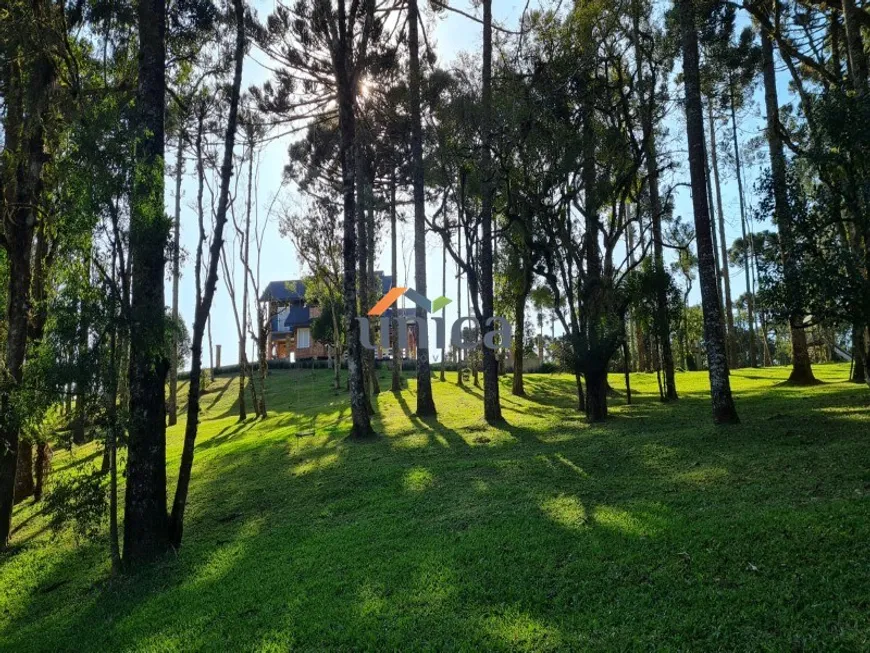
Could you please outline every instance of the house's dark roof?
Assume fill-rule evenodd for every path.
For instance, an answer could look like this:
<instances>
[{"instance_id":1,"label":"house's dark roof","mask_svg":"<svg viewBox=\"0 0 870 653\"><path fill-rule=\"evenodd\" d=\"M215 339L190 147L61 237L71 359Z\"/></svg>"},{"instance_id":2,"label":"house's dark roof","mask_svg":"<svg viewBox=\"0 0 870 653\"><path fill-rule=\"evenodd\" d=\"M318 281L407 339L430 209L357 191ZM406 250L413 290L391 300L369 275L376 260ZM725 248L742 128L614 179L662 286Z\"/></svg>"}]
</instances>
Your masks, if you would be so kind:
<instances>
[{"instance_id":1,"label":"house's dark roof","mask_svg":"<svg viewBox=\"0 0 870 653\"><path fill-rule=\"evenodd\" d=\"M271 282L261 296L260 301L264 302L268 301L285 302L290 302L303 300L305 295L305 287L303 282L295 280L289 281L281 281Z\"/></svg>"},{"instance_id":2,"label":"house's dark roof","mask_svg":"<svg viewBox=\"0 0 870 653\"><path fill-rule=\"evenodd\" d=\"M303 282L298 280L292 280L288 281L279 281L271 282L262 294L260 301L264 302L273 301L280 303L291 303L304 301L305 297L305 286ZM381 277L382 281L382 294L386 294L393 286L393 280L391 276L385 275L382 271L378 271L374 274Z\"/></svg>"},{"instance_id":3,"label":"house's dark roof","mask_svg":"<svg viewBox=\"0 0 870 653\"><path fill-rule=\"evenodd\" d=\"M271 329L272 333L277 333L282 334L295 332L298 328L307 328L311 326L311 307L298 304L293 304L276 316L272 320ZM416 307L407 307L405 308L391 308L384 312L384 316L392 320L394 316L394 312L397 312L398 317L413 318L416 316Z\"/></svg>"}]
</instances>

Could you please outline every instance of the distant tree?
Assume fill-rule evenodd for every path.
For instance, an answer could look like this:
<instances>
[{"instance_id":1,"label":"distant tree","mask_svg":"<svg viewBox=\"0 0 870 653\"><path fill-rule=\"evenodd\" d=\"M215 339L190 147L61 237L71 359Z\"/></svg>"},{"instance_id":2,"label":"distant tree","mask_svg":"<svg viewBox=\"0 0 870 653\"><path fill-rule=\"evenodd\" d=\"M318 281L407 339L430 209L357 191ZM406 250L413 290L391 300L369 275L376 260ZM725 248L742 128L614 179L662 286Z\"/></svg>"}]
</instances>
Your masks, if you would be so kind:
<instances>
[{"instance_id":1,"label":"distant tree","mask_svg":"<svg viewBox=\"0 0 870 653\"><path fill-rule=\"evenodd\" d=\"M674 369L673 355L670 338L671 328L667 294L670 281L664 263L663 223L666 217L667 207L662 195L660 166L662 161L657 144L658 127L663 117L663 108L668 98L662 90L663 82L672 66L673 57L672 48L666 47L664 35L653 19L653 3L642 0L633 0L631 4L632 24L631 37L635 52L637 74L636 91L642 134L642 146L646 166L654 264L660 284L656 291L657 312L654 326L660 346L665 389L663 400L669 401L678 399Z\"/></svg>"},{"instance_id":2,"label":"distant tree","mask_svg":"<svg viewBox=\"0 0 870 653\"><path fill-rule=\"evenodd\" d=\"M168 335L166 347L168 359L176 362L178 371L183 371L191 357L191 337L187 326L183 319L173 319L171 308L166 315Z\"/></svg>"},{"instance_id":3,"label":"distant tree","mask_svg":"<svg viewBox=\"0 0 870 653\"><path fill-rule=\"evenodd\" d=\"M767 135L771 166L771 180L775 199L774 220L779 232L781 253L785 278L790 298L790 317L792 349L792 371L788 381L798 385L810 385L817 382L813 373L803 324L804 312L799 291L799 280L797 276L797 262L793 249L793 232L794 226L788 193L787 169L779 121L779 106L772 39L763 29L761 35L762 67L767 115Z\"/></svg>"},{"instance_id":4,"label":"distant tree","mask_svg":"<svg viewBox=\"0 0 870 653\"><path fill-rule=\"evenodd\" d=\"M537 347L537 356L542 364L545 358L545 344L544 327L546 311L553 310L553 297L551 291L545 286L541 285L533 288L530 294L531 301L536 313L536 323L538 328Z\"/></svg>"},{"instance_id":5,"label":"distant tree","mask_svg":"<svg viewBox=\"0 0 870 653\"><path fill-rule=\"evenodd\" d=\"M357 114L356 107L360 84L371 62L372 53L383 32L382 14L376 11L377 0L354 2L339 0L335 3L298 3L291 7L280 5L264 27L257 27L257 41L274 59L283 72L274 85L270 82L255 94L261 108L268 112L296 119L325 118L324 114L338 121L339 142L337 163L340 168L341 192L343 199L343 292L346 321L348 325L348 364L353 438L366 439L375 434L371 424L370 404L366 395L362 349L359 340L357 274L357 257L358 253L356 191ZM291 99L298 88L304 92L298 102Z\"/></svg>"},{"instance_id":6,"label":"distant tree","mask_svg":"<svg viewBox=\"0 0 870 653\"><path fill-rule=\"evenodd\" d=\"M257 344L259 386L252 394L256 403L254 412L262 419L267 418L266 387L266 380L268 373L268 338L277 307L271 302L259 303L263 288L260 274L262 266L263 248L270 219L268 213L263 220L255 206L251 223L251 204L255 180L259 177L262 149L267 139L268 130L263 116L250 105L240 112L240 124L249 153L248 166L248 186L246 212L246 236L248 251L242 262L243 270L251 287L253 296L258 308L251 311L248 334ZM252 245L254 250L253 258L250 252ZM256 385L252 378L252 386Z\"/></svg>"},{"instance_id":7,"label":"distant tree","mask_svg":"<svg viewBox=\"0 0 870 653\"><path fill-rule=\"evenodd\" d=\"M303 212L285 214L281 220L281 232L292 240L299 257L310 276L306 281L306 300L320 305L321 317L318 321L318 331L321 335L320 342L324 338L334 346L335 361L340 361L347 342L347 330L342 321L344 263L340 215L339 208L327 199L312 201ZM341 389L340 364L335 364L334 369L334 386L336 390ZM324 319L330 322L329 328L324 323Z\"/></svg>"},{"instance_id":8,"label":"distant tree","mask_svg":"<svg viewBox=\"0 0 870 653\"><path fill-rule=\"evenodd\" d=\"M496 282L496 309L500 315L511 315L513 319L514 336L513 351L513 373L512 394L516 396L525 396L523 365L526 351L526 307L534 282L534 266L530 259L530 253L522 239L513 239L509 233L505 238L506 246L500 253L497 265ZM522 227L523 223L517 222L517 228Z\"/></svg>"}]
</instances>

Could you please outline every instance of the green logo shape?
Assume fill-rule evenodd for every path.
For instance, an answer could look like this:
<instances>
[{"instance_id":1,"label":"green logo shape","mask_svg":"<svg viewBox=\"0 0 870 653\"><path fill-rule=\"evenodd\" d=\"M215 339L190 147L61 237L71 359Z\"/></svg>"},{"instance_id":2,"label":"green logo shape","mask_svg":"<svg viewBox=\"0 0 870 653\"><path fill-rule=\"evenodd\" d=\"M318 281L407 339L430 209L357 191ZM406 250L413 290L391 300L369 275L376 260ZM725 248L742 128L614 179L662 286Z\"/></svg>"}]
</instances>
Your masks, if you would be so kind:
<instances>
[{"instance_id":1,"label":"green logo shape","mask_svg":"<svg viewBox=\"0 0 870 653\"><path fill-rule=\"evenodd\" d=\"M448 298L443 296L434 300L432 304L432 311L433 313L438 311L450 304L453 301Z\"/></svg>"}]
</instances>

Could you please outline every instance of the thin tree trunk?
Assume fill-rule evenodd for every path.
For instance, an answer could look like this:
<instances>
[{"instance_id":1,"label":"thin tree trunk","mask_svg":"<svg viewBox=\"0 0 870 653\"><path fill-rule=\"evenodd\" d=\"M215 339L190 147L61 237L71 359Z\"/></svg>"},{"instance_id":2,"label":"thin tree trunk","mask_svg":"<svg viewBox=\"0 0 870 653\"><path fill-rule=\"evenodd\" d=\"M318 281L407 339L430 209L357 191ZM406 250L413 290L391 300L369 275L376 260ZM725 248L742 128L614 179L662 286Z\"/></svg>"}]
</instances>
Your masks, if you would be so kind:
<instances>
[{"instance_id":1,"label":"thin tree trunk","mask_svg":"<svg viewBox=\"0 0 870 653\"><path fill-rule=\"evenodd\" d=\"M577 392L578 407L578 411L582 413L586 413L587 407L587 403L583 385L583 375L581 367L577 362L575 362L574 369L574 373Z\"/></svg>"},{"instance_id":2,"label":"thin tree trunk","mask_svg":"<svg viewBox=\"0 0 870 653\"><path fill-rule=\"evenodd\" d=\"M110 555L113 574L118 574L121 570L121 556L119 544L117 462L118 406L118 381L119 371L117 365L117 344L118 326L112 326L110 334L110 363L107 381L106 403L108 422L108 435L106 445L108 456L108 471L110 475L109 504L109 521ZM115 273L115 263L113 255L112 268L113 281ZM122 324L122 320L115 313L114 318ZM120 247L121 243L116 243L114 247ZM41 466L39 459L37 465Z\"/></svg>"},{"instance_id":3,"label":"thin tree trunk","mask_svg":"<svg viewBox=\"0 0 870 653\"><path fill-rule=\"evenodd\" d=\"M373 304L369 283L368 264L369 254L368 223L366 213L366 207L368 196L366 188L370 181L364 160L363 144L357 139L355 159L356 167L356 198L358 258L356 264L358 268L359 301L362 318L370 321L366 314L368 310ZM364 382L369 412L373 414L373 398L374 359L367 350L362 352L362 359Z\"/></svg>"},{"instance_id":4,"label":"thin tree trunk","mask_svg":"<svg viewBox=\"0 0 870 653\"><path fill-rule=\"evenodd\" d=\"M653 133L648 143L648 172L650 183L650 190L653 233L654 259L661 280L657 285L657 316L658 336L662 342L662 359L665 376L665 401L672 401L678 399L675 377L675 370L671 340L671 331L667 295L667 289L665 283L667 275L664 265L664 260L661 216L663 211L660 195L657 152Z\"/></svg>"},{"instance_id":5,"label":"thin tree trunk","mask_svg":"<svg viewBox=\"0 0 870 653\"><path fill-rule=\"evenodd\" d=\"M693 0L677 0L680 28L682 38L688 149L701 290L714 422L718 424L731 424L739 422L731 393L724 336L718 298L713 244L705 177L704 131L701 95L698 42Z\"/></svg>"},{"instance_id":6,"label":"thin tree trunk","mask_svg":"<svg viewBox=\"0 0 870 653\"><path fill-rule=\"evenodd\" d=\"M482 142L482 160L481 164L482 180L482 236L480 262L480 286L482 305L482 315L481 332L486 334L493 325L494 312L493 243L493 179L494 173L491 159L492 85L492 0L483 0L483 37L482 108L481 124ZM484 399L484 418L490 423L502 421L498 372L498 363L495 350L483 345Z\"/></svg>"},{"instance_id":7,"label":"thin tree trunk","mask_svg":"<svg viewBox=\"0 0 870 653\"><path fill-rule=\"evenodd\" d=\"M656 103L656 88L647 89L643 69L644 64L641 45L640 15L635 5L634 22L635 56L640 76L639 88L641 105L648 101L649 105L643 107L642 119L646 153L646 164L649 183L653 246L654 246L654 263L659 280L656 287L656 324L658 336L662 342L662 361L665 374L666 391L664 397L667 402L678 398L675 379L675 370L671 340L671 328L667 300L666 276L662 232L662 220L663 210L660 193L657 149L653 119Z\"/></svg>"},{"instance_id":8,"label":"thin tree trunk","mask_svg":"<svg viewBox=\"0 0 870 653\"><path fill-rule=\"evenodd\" d=\"M780 236L780 249L783 265L791 327L793 362L789 382L798 385L811 385L817 383L812 370L803 323L803 315L801 311L800 284L793 255L792 218L788 190L787 169L781 136L779 129L779 109L774 62L773 45L770 37L763 28L761 32L762 54L762 64L767 115L767 138L769 147L775 204L775 220Z\"/></svg>"},{"instance_id":9,"label":"thin tree trunk","mask_svg":"<svg viewBox=\"0 0 870 653\"><path fill-rule=\"evenodd\" d=\"M34 477L33 444L30 440L22 440L19 444L16 473L14 500L16 504L22 502L33 495L35 487Z\"/></svg>"},{"instance_id":10,"label":"thin tree trunk","mask_svg":"<svg viewBox=\"0 0 870 653\"><path fill-rule=\"evenodd\" d=\"M479 313L478 306L478 289L476 278L473 283L473 275L471 270L467 275L467 286L466 290L467 304L467 312L469 316L476 315ZM475 347L470 353L470 360L473 384L476 388L480 388L478 363L479 357L479 347ZM467 248L469 251L469 259L478 260L478 249L477 245L469 246L467 241ZM465 195L464 192L464 173L462 173L460 183L462 190L463 204ZM470 254L473 248L473 256ZM467 234L466 239L470 240ZM474 310L471 308L474 303ZM478 331L481 331L479 324Z\"/></svg>"},{"instance_id":11,"label":"thin tree trunk","mask_svg":"<svg viewBox=\"0 0 870 653\"><path fill-rule=\"evenodd\" d=\"M229 204L230 185L233 169L233 152L236 136L239 100L245 48L244 0L233 0L236 27L235 62L233 83L231 90L221 173L221 183L204 292L200 293L199 281L197 281L197 303L193 329L191 352L191 371L188 396L187 420L179 474L168 531L171 544L176 549L181 546L184 527L184 515L187 502L199 422L202 368L202 346L204 333L209 316L218 280L218 268L223 248L223 234L226 223ZM199 248L203 246L204 239L201 232Z\"/></svg>"},{"instance_id":12,"label":"thin tree trunk","mask_svg":"<svg viewBox=\"0 0 870 653\"><path fill-rule=\"evenodd\" d=\"M852 342L853 372L851 382L864 384L867 377L866 373L864 355L865 347L864 328L857 324L853 326L853 335Z\"/></svg>"},{"instance_id":13,"label":"thin tree trunk","mask_svg":"<svg viewBox=\"0 0 870 653\"><path fill-rule=\"evenodd\" d=\"M131 346L130 359L130 410L124 531L124 558L129 566L155 559L168 549L166 485L166 420L165 385L169 363L165 356L166 329L164 294L165 254L170 227L164 212L164 137L166 70L166 6L164 0L140 0L138 7L139 51L139 76L136 106L139 136L135 177L131 203L130 236L130 256L132 264Z\"/></svg>"},{"instance_id":14,"label":"thin tree trunk","mask_svg":"<svg viewBox=\"0 0 870 653\"><path fill-rule=\"evenodd\" d=\"M398 287L397 235L396 190L396 179L395 170L392 170L390 180L390 217L391 239L391 273L394 287ZM392 375L391 388L392 392L397 393L401 391L402 366L402 353L399 347L399 333L400 325L398 311L398 306L393 311L393 332L391 341L392 353Z\"/></svg>"},{"instance_id":15,"label":"thin tree trunk","mask_svg":"<svg viewBox=\"0 0 870 653\"><path fill-rule=\"evenodd\" d=\"M464 177L461 177L460 184L460 201L457 210L458 217L457 228L457 253L462 253L462 232L464 228L465 220L464 191ZM462 267L457 264L457 319L461 322L463 316L462 305ZM457 383L460 387L464 387L463 372L463 355L464 349L461 347L456 347L457 378Z\"/></svg>"},{"instance_id":16,"label":"thin tree trunk","mask_svg":"<svg viewBox=\"0 0 870 653\"><path fill-rule=\"evenodd\" d=\"M731 290L728 251L725 228L724 213L718 159L718 145L716 139L716 130L712 102L707 103L710 138L710 152L717 207L719 235L721 274L724 286L724 304L730 368L738 368L738 360L733 315L733 306Z\"/></svg>"},{"instance_id":17,"label":"thin tree trunk","mask_svg":"<svg viewBox=\"0 0 870 653\"><path fill-rule=\"evenodd\" d=\"M442 296L446 296L447 274L447 250L446 246L442 246ZM441 362L440 381L445 383L446 377L446 352L447 354L446 336L445 341L442 346L441 353ZM442 310L442 321L446 328L446 305Z\"/></svg>"},{"instance_id":18,"label":"thin tree trunk","mask_svg":"<svg viewBox=\"0 0 870 653\"><path fill-rule=\"evenodd\" d=\"M534 279L531 261L525 260L523 264L523 284L514 307L516 330L514 336L514 358L513 362L514 368L512 386L512 394L516 396L525 397L524 380L525 327L527 301Z\"/></svg>"},{"instance_id":19,"label":"thin tree trunk","mask_svg":"<svg viewBox=\"0 0 870 653\"><path fill-rule=\"evenodd\" d=\"M343 184L343 264L344 271L343 288L346 322L348 326L348 379L352 419L351 438L366 439L375 435L371 425L368 401L365 392L362 363L362 347L360 341L360 326L357 320L357 293L356 284L357 248L355 224L356 215L355 198L355 150L356 128L354 110L354 76L351 67L350 45L346 39L339 39L339 47L335 57L340 137L340 148ZM346 21L344 0L339 0L338 7L340 23Z\"/></svg>"},{"instance_id":20,"label":"thin tree trunk","mask_svg":"<svg viewBox=\"0 0 870 653\"><path fill-rule=\"evenodd\" d=\"M214 351L212 336L211 325L211 321L210 316L207 322L207 338L209 354L209 370L213 376L215 372Z\"/></svg>"},{"instance_id":21,"label":"thin tree trunk","mask_svg":"<svg viewBox=\"0 0 870 653\"><path fill-rule=\"evenodd\" d=\"M30 301L33 310L28 339L38 347L42 340L48 315L48 308L46 300L46 283L48 242L45 222L41 222L35 230L36 241L33 253ZM37 444L37 466L42 452L49 446L44 442L32 443L29 438L19 443L14 499L16 503L33 496L35 501L39 501L42 494L42 483L44 479L44 469L37 467L34 479L33 448Z\"/></svg>"},{"instance_id":22,"label":"thin tree trunk","mask_svg":"<svg viewBox=\"0 0 870 653\"><path fill-rule=\"evenodd\" d=\"M238 409L238 422L245 422L247 417L246 382L248 375L247 370L248 364L245 343L244 322L245 318L239 310L235 292L234 268L230 268L227 257L223 253L220 259L220 265L223 271L223 279L230 301L236 328L238 355L237 353L238 367L237 375L238 381L238 393L237 397ZM198 303L201 300L201 279L196 279ZM202 256L202 244L199 244L197 252L197 259L200 260ZM206 242L203 234L203 242Z\"/></svg>"},{"instance_id":23,"label":"thin tree trunk","mask_svg":"<svg viewBox=\"0 0 870 653\"><path fill-rule=\"evenodd\" d=\"M369 162L370 174L367 175L368 182L366 186L366 206L367 242L367 276L371 302L374 303L383 295L382 282L376 278L375 271L376 238L377 234L374 203L374 177L373 164ZM380 394L380 387L376 355L376 349L368 350L363 354L369 357L370 385L373 398ZM379 321L375 320L373 332L378 333Z\"/></svg>"},{"instance_id":24,"label":"thin tree trunk","mask_svg":"<svg viewBox=\"0 0 870 653\"><path fill-rule=\"evenodd\" d=\"M517 299L514 309L515 319L517 326L514 336L513 351L513 368L512 393L514 396L525 397L526 395L524 388L524 351L525 347L524 334L526 296L524 295L521 299Z\"/></svg>"},{"instance_id":25,"label":"thin tree trunk","mask_svg":"<svg viewBox=\"0 0 870 653\"><path fill-rule=\"evenodd\" d=\"M734 155L741 223L741 231L744 242L747 246L746 256L744 258L744 268L746 291L749 334L749 364L753 369L757 364L756 326L754 289L751 285L750 270L750 253L752 245L748 239L747 228L747 219L745 207L742 172L742 168L738 137L736 115L732 83L729 76L729 98Z\"/></svg>"},{"instance_id":26,"label":"thin tree trunk","mask_svg":"<svg viewBox=\"0 0 870 653\"><path fill-rule=\"evenodd\" d=\"M121 374L118 380L119 407L129 414L130 398L129 373L130 365L130 344L129 329L119 335L118 349L119 347L119 367Z\"/></svg>"},{"instance_id":27,"label":"thin tree trunk","mask_svg":"<svg viewBox=\"0 0 870 653\"><path fill-rule=\"evenodd\" d=\"M637 370L640 372L648 372L652 371L651 360L646 341L646 336L639 321L634 320L634 330L637 349ZM642 212L638 206L638 244L641 252L646 252L646 242L644 235L642 221Z\"/></svg>"},{"instance_id":28,"label":"thin tree trunk","mask_svg":"<svg viewBox=\"0 0 870 653\"><path fill-rule=\"evenodd\" d=\"M247 362L246 366L248 374L248 381L254 414L256 419L261 419L260 408L260 402L257 387L255 380L253 365L246 357Z\"/></svg>"},{"instance_id":29,"label":"thin tree trunk","mask_svg":"<svg viewBox=\"0 0 870 653\"><path fill-rule=\"evenodd\" d=\"M409 92L411 125L411 145L414 216L415 290L423 296L427 296L425 204L424 184L423 139L420 90L421 76L419 53L419 13L417 0L408 0L408 25L410 64ZM419 341L417 345L417 403L416 412L418 416L431 416L437 414L432 391L429 352L429 343L422 337L426 330L418 325ZM427 311L418 306L416 311L417 321L422 322L428 319Z\"/></svg>"},{"instance_id":30,"label":"thin tree trunk","mask_svg":"<svg viewBox=\"0 0 870 653\"><path fill-rule=\"evenodd\" d=\"M339 320L336 308L336 303L334 300L331 304L331 310L333 325L333 331L335 338L333 356L334 390L341 390L341 381L340 374L342 350L341 350L339 334Z\"/></svg>"},{"instance_id":31,"label":"thin tree trunk","mask_svg":"<svg viewBox=\"0 0 870 653\"><path fill-rule=\"evenodd\" d=\"M37 446L36 469L35 468L36 479L34 491L34 499L37 503L42 499L44 490L44 484L51 467L52 451L50 444L47 442L40 442Z\"/></svg>"},{"instance_id":32,"label":"thin tree trunk","mask_svg":"<svg viewBox=\"0 0 870 653\"><path fill-rule=\"evenodd\" d=\"M118 346L119 350L119 369L118 386L119 406L122 412L129 416L131 399L130 384L131 346L130 324L127 320L119 336ZM122 300L129 316L131 302L132 256L128 253L124 263L125 271L122 277ZM123 251L122 246L119 246L119 253ZM119 254L119 265L121 263Z\"/></svg>"},{"instance_id":33,"label":"thin tree trunk","mask_svg":"<svg viewBox=\"0 0 870 653\"><path fill-rule=\"evenodd\" d=\"M242 264L243 268L243 290L242 303L241 346L244 353L242 371L247 373L249 379L253 410L256 418L260 417L256 385L254 381L253 370L247 356L247 348L249 317L249 274L248 276L250 253L250 229L252 205L254 145L252 141L250 145L249 157L245 223L243 238Z\"/></svg>"},{"instance_id":34,"label":"thin tree trunk","mask_svg":"<svg viewBox=\"0 0 870 653\"><path fill-rule=\"evenodd\" d=\"M246 387L246 357L244 340L242 337L239 342L239 366L238 379L239 383L238 396L239 411L238 422L244 422L247 418L247 406L245 394Z\"/></svg>"},{"instance_id":35,"label":"thin tree trunk","mask_svg":"<svg viewBox=\"0 0 870 653\"><path fill-rule=\"evenodd\" d=\"M269 332L271 326L268 313L269 309L267 303L265 315L259 315L258 336L257 340L259 359L259 376L260 384L259 399L260 403L258 412L262 420L268 417L266 394L266 381L268 374L268 367L267 344Z\"/></svg>"},{"instance_id":36,"label":"thin tree trunk","mask_svg":"<svg viewBox=\"0 0 870 653\"><path fill-rule=\"evenodd\" d=\"M86 427L86 405L89 380L89 373L86 365L77 365L76 376L75 416L72 437L73 442L78 445L83 445L87 442ZM77 353L79 361L85 360L89 352L89 336L90 326L88 312L84 298L79 303L79 315ZM85 265L88 283L90 283L90 271L91 259L90 251L86 257Z\"/></svg>"},{"instance_id":37,"label":"thin tree trunk","mask_svg":"<svg viewBox=\"0 0 870 653\"><path fill-rule=\"evenodd\" d=\"M725 335L726 351L726 355L730 359L730 342L725 321L725 312L724 294L719 256L719 249L718 238L716 227L717 222L712 182L712 173L709 156L709 152L705 141L704 147L705 155L706 189L708 200L708 207L711 225L711 237L714 259L714 263L717 281L716 287L718 300L720 308L719 316L722 321L722 329Z\"/></svg>"},{"instance_id":38,"label":"thin tree trunk","mask_svg":"<svg viewBox=\"0 0 870 653\"><path fill-rule=\"evenodd\" d=\"M180 242L181 228L180 224L183 169L183 149L184 135L179 132L175 172L175 196L172 259L172 271L173 275L172 290L172 312L173 326L177 324L179 320L180 253ZM177 399L178 377L178 340L177 329L173 327L171 336L170 364L169 373L169 397L167 409L168 415L168 425L173 426L177 424Z\"/></svg>"}]
</instances>

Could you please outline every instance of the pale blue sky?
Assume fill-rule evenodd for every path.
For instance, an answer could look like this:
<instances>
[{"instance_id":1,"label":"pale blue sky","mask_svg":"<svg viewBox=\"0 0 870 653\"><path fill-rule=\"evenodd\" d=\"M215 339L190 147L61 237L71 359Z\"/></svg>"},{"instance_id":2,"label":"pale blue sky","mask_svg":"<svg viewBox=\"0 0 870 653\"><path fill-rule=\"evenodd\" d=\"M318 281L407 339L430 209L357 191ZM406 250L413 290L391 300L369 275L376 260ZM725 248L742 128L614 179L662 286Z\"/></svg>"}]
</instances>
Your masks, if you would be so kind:
<instances>
[{"instance_id":1,"label":"pale blue sky","mask_svg":"<svg viewBox=\"0 0 870 653\"><path fill-rule=\"evenodd\" d=\"M283 168L287 160L288 137L270 142L263 150L255 200L261 219L267 215L270 206L299 205L299 198L290 184L281 189ZM429 42L434 42L441 64L445 65L461 51L479 51L481 39L480 24L449 12L435 23ZM191 258L196 246L195 181L192 174L192 166L188 165L188 174L183 185L182 212L182 246L191 254L182 272L180 310L186 322L192 325L195 297ZM273 280L299 279L302 275L301 266L291 242L280 236L276 216L272 215L266 231L260 273L264 285ZM238 336L229 297L221 280L212 311L212 332L214 345L223 345L222 364L236 363L238 356ZM668 181L679 183L688 180L684 163L686 146L681 109L676 108L667 124L672 135L661 147L673 152L675 161L681 166ZM731 173L724 175L723 196L727 238L729 243L741 234L736 184ZM427 269L430 298L440 294L442 281L442 260L440 238L429 235ZM399 243L399 280L402 285L414 286L413 271L413 241L409 232ZM514 26L525 4L508 0L494 3L495 20ZM762 128L763 114L757 101L756 107L741 120L740 127L744 139L757 135ZM249 57L245 64L243 87L263 82L270 73ZM692 217L689 193L683 188L676 193L676 213L691 223ZM379 249L381 270L390 271L388 233L383 232ZM732 269L732 295L736 299L745 289L742 270ZM447 296L455 299L456 270L448 256L447 277ZM761 169L747 168L747 200L752 200L751 188ZM274 7L274 0L255 3L259 14L264 17ZM174 183L167 179L167 210L172 212L174 203ZM453 3L471 13L477 13L468 0ZM456 304L448 306L448 325L456 317ZM237 198L237 211L243 211L244 195L240 192ZM232 229L229 229L227 247L232 248ZM171 284L167 284L167 305L171 300ZM273 199L280 190L282 200L273 204ZM262 62L262 54L254 51L254 57ZM237 285L241 284L241 271L237 270ZM209 365L208 353L204 351L204 364ZM405 269L411 271L411 278L405 280ZM241 184L246 183L246 172L242 172ZM174 159L174 148L167 154ZM785 101L785 86L780 102ZM698 301L697 284L694 296Z\"/></svg>"}]
</instances>

